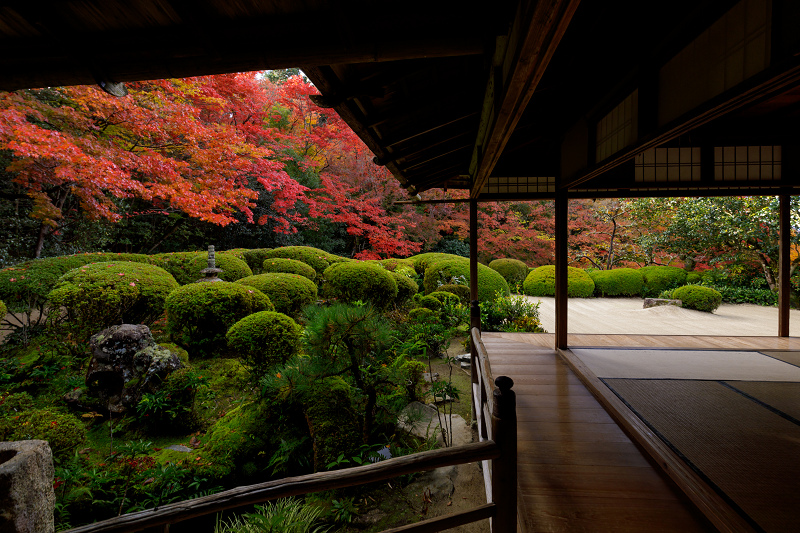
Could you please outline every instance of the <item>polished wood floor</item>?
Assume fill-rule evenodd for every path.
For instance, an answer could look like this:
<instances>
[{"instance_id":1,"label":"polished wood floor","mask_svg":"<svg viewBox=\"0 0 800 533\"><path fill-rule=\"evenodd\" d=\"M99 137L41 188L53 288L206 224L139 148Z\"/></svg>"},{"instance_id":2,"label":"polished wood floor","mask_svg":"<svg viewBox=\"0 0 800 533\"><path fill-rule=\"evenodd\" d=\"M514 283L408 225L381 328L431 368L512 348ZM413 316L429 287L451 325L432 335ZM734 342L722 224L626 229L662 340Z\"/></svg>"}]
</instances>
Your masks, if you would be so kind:
<instances>
[{"instance_id":1,"label":"polished wood floor","mask_svg":"<svg viewBox=\"0 0 800 533\"><path fill-rule=\"evenodd\" d=\"M678 335L634 335L568 334L568 347L610 347L667 348L715 349L748 350L800 350L800 337L780 337L760 336L738 337L708 336ZM496 334L488 333L486 335L498 335L505 339L528 344L544 348L553 348L555 344L555 334L503 333Z\"/></svg>"},{"instance_id":2,"label":"polished wood floor","mask_svg":"<svg viewBox=\"0 0 800 533\"><path fill-rule=\"evenodd\" d=\"M520 531L527 532L687 532L716 530L672 482L626 434L552 347L553 335L537 335L485 333L483 339L490 360L492 376L506 375L512 377L517 397L518 429L518 471L520 518ZM581 336L576 336L582 345L598 345L599 338L585 344ZM550 346L540 346L539 341L546 343L549 336Z\"/></svg>"}]
</instances>

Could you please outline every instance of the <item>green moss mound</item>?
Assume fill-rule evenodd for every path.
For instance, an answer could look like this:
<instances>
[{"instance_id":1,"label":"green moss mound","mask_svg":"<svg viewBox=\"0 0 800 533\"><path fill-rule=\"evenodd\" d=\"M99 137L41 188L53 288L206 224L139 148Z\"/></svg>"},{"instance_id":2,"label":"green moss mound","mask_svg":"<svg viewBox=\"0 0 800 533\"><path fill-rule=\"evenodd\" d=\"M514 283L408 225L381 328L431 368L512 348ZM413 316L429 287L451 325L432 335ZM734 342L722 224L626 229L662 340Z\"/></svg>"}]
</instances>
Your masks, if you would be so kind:
<instances>
[{"instance_id":1,"label":"green moss mound","mask_svg":"<svg viewBox=\"0 0 800 533\"><path fill-rule=\"evenodd\" d=\"M681 300L682 307L707 312L712 312L718 308L722 301L722 297L721 293L712 288L699 285L686 285L672 290L672 298Z\"/></svg>"},{"instance_id":2,"label":"green moss mound","mask_svg":"<svg viewBox=\"0 0 800 533\"><path fill-rule=\"evenodd\" d=\"M393 276L389 272L378 265L365 262L353 261L331 265L324 273L324 281L321 291L323 298L336 299L346 303L352 303L358 301L369 302L380 308L386 308L394 302L398 294L398 288Z\"/></svg>"},{"instance_id":3,"label":"green moss mound","mask_svg":"<svg viewBox=\"0 0 800 533\"><path fill-rule=\"evenodd\" d=\"M460 298L456 295L450 292L440 290L438 291L434 291L427 296L433 297L440 301L443 304L449 303L452 304L456 304L460 303Z\"/></svg>"},{"instance_id":4,"label":"green moss mound","mask_svg":"<svg viewBox=\"0 0 800 533\"><path fill-rule=\"evenodd\" d=\"M429 295L419 298L418 303L420 306L434 311L439 311L442 306L442 302L434 296Z\"/></svg>"},{"instance_id":5,"label":"green moss mound","mask_svg":"<svg viewBox=\"0 0 800 533\"><path fill-rule=\"evenodd\" d=\"M304 246L290 246L273 249L266 254L266 258L280 258L293 259L305 263L313 268L318 276L322 276L323 272L331 265L330 257L333 255L320 249Z\"/></svg>"},{"instance_id":6,"label":"green moss mound","mask_svg":"<svg viewBox=\"0 0 800 533\"><path fill-rule=\"evenodd\" d=\"M294 320L285 314L271 311L262 311L243 318L231 327L226 336L228 346L248 364L252 367L255 374L262 377L273 366L284 363L291 357L297 354L299 349L302 330Z\"/></svg>"},{"instance_id":7,"label":"green moss mound","mask_svg":"<svg viewBox=\"0 0 800 533\"><path fill-rule=\"evenodd\" d=\"M230 327L243 318L259 311L273 311L274 307L267 296L257 289L240 284L224 282L186 284L171 292L164 303L167 313L167 329L173 341L187 349L192 356L199 355L207 356L217 351L223 351L227 347L225 336Z\"/></svg>"},{"instance_id":8,"label":"green moss mound","mask_svg":"<svg viewBox=\"0 0 800 533\"><path fill-rule=\"evenodd\" d=\"M696 284L701 282L702 280L702 275L696 272L688 272L687 275L686 279L686 283L691 284Z\"/></svg>"},{"instance_id":9,"label":"green moss mound","mask_svg":"<svg viewBox=\"0 0 800 533\"><path fill-rule=\"evenodd\" d=\"M193 283L206 276L199 272L207 267L208 253L204 251L196 252L179 252L151 255L151 262L170 272L179 284L184 285ZM215 266L223 270L218 276L222 280L231 282L254 274L245 261L225 252L217 252L215 256Z\"/></svg>"},{"instance_id":10,"label":"green moss mound","mask_svg":"<svg viewBox=\"0 0 800 533\"><path fill-rule=\"evenodd\" d=\"M523 283L524 293L531 296L555 296L555 265L546 265L537 268L530 272ZM568 267L568 297L577 297L586 298L592 296L595 287L592 278L584 270L573 267Z\"/></svg>"},{"instance_id":11,"label":"green moss mound","mask_svg":"<svg viewBox=\"0 0 800 533\"><path fill-rule=\"evenodd\" d=\"M84 443L86 436L84 425L72 415L49 409L31 409L0 420L0 440L13 441L41 439L47 441L53 453L54 458L61 460L71 457L78 446Z\"/></svg>"},{"instance_id":12,"label":"green moss mound","mask_svg":"<svg viewBox=\"0 0 800 533\"><path fill-rule=\"evenodd\" d=\"M637 296L641 295L644 280L641 274L638 270L629 268L619 268L619 269L596 271L588 272L595 284L595 295L603 297L606 296Z\"/></svg>"},{"instance_id":13,"label":"green moss mound","mask_svg":"<svg viewBox=\"0 0 800 533\"><path fill-rule=\"evenodd\" d=\"M510 286L514 286L518 284L522 284L528 275L528 268L526 264L520 260L508 258L502 258L491 261L488 266L492 269L500 273Z\"/></svg>"},{"instance_id":14,"label":"green moss mound","mask_svg":"<svg viewBox=\"0 0 800 533\"><path fill-rule=\"evenodd\" d=\"M656 297L663 291L679 287L686 283L687 272L683 269L677 267L654 265L639 268L639 271L643 277L644 282L642 290L642 296L647 297Z\"/></svg>"},{"instance_id":15,"label":"green moss mound","mask_svg":"<svg viewBox=\"0 0 800 533\"><path fill-rule=\"evenodd\" d=\"M238 280L237 283L256 288L268 296L276 311L296 318L302 314L302 310L317 301L317 286L305 276L294 274L273 272L248 277Z\"/></svg>"},{"instance_id":16,"label":"green moss mound","mask_svg":"<svg viewBox=\"0 0 800 533\"><path fill-rule=\"evenodd\" d=\"M401 305L409 301L419 290L418 283L401 272L393 271L389 271L396 283L398 290L396 301L397 305Z\"/></svg>"},{"instance_id":17,"label":"green moss mound","mask_svg":"<svg viewBox=\"0 0 800 533\"><path fill-rule=\"evenodd\" d=\"M246 262L253 274L258 274L262 273L262 266L264 261L267 257L267 253L273 249L270 248L261 248L257 249L248 249L243 251L240 258Z\"/></svg>"},{"instance_id":18,"label":"green moss mound","mask_svg":"<svg viewBox=\"0 0 800 533\"><path fill-rule=\"evenodd\" d=\"M469 284L469 260L465 258L439 260L430 265L425 272L424 281L425 292L429 293L440 289L441 284L451 284L456 280L463 280L464 284ZM478 301L488 301L494 298L498 292L504 296L508 296L510 292L509 286L505 279L497 272L482 264L478 264Z\"/></svg>"},{"instance_id":19,"label":"green moss mound","mask_svg":"<svg viewBox=\"0 0 800 533\"><path fill-rule=\"evenodd\" d=\"M429 266L436 262L446 260L464 260L464 258L460 256L452 254L433 252L428 252L409 257L408 259L412 262L414 268L418 275L423 276Z\"/></svg>"},{"instance_id":20,"label":"green moss mound","mask_svg":"<svg viewBox=\"0 0 800 533\"><path fill-rule=\"evenodd\" d=\"M313 282L317 279L317 274L314 268L299 260L283 258L267 258L262 263L262 273L286 273L300 275Z\"/></svg>"},{"instance_id":21,"label":"green moss mound","mask_svg":"<svg viewBox=\"0 0 800 533\"><path fill-rule=\"evenodd\" d=\"M438 289L438 291L452 293L459 297L461 303L465 304L469 304L470 300L471 292L469 286L464 285L446 284L442 284Z\"/></svg>"},{"instance_id":22,"label":"green moss mound","mask_svg":"<svg viewBox=\"0 0 800 533\"><path fill-rule=\"evenodd\" d=\"M150 264L127 262L104 262L85 265L70 271L63 275L54 289L49 295L49 299L53 305L65 308L69 324L89 333L96 333L112 325L125 323L151 325L162 316L166 299L170 292L179 287L175 279L166 271Z\"/></svg>"},{"instance_id":23,"label":"green moss mound","mask_svg":"<svg viewBox=\"0 0 800 533\"><path fill-rule=\"evenodd\" d=\"M423 307L419 307L410 310L408 314L409 319L413 322L423 322L433 317L438 316L438 313L430 309Z\"/></svg>"},{"instance_id":24,"label":"green moss mound","mask_svg":"<svg viewBox=\"0 0 800 533\"><path fill-rule=\"evenodd\" d=\"M409 259L394 258L388 258L390 259L377 260L378 263L385 268L390 271L396 271L399 269L405 269L414 270L414 264L413 260Z\"/></svg>"}]
</instances>

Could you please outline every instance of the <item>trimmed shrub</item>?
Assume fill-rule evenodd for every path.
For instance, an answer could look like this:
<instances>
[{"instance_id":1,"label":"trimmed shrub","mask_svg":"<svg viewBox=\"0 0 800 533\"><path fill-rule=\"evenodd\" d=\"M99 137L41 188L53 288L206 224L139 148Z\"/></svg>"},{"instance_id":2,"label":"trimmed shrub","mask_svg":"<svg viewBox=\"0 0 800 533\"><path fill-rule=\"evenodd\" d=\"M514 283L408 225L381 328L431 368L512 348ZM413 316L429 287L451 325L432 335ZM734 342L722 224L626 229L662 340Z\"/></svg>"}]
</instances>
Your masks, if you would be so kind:
<instances>
[{"instance_id":1,"label":"trimmed shrub","mask_svg":"<svg viewBox=\"0 0 800 533\"><path fill-rule=\"evenodd\" d=\"M48 409L32 409L0 420L0 440L7 441L14 441L40 439L47 441L56 459L63 460L72 456L76 448L84 442L86 437L83 424L71 415Z\"/></svg>"},{"instance_id":2,"label":"trimmed shrub","mask_svg":"<svg viewBox=\"0 0 800 533\"><path fill-rule=\"evenodd\" d=\"M696 284L701 282L702 280L702 275L696 272L689 272L687 273L686 282L688 284Z\"/></svg>"},{"instance_id":3,"label":"trimmed shrub","mask_svg":"<svg viewBox=\"0 0 800 533\"><path fill-rule=\"evenodd\" d=\"M672 290L672 298L681 300L682 307L707 312L712 312L718 308L722 301L722 296L719 292L712 288L699 285L686 285Z\"/></svg>"},{"instance_id":4,"label":"trimmed shrub","mask_svg":"<svg viewBox=\"0 0 800 533\"><path fill-rule=\"evenodd\" d=\"M712 288L718 291L722 296L723 302L734 303L747 303L765 306L776 306L778 303L778 292L767 289L758 289L738 287L733 287L722 285L715 285L704 283L704 285Z\"/></svg>"},{"instance_id":5,"label":"trimmed shrub","mask_svg":"<svg viewBox=\"0 0 800 533\"><path fill-rule=\"evenodd\" d=\"M421 322L433 317L437 316L436 312L430 309L423 307L419 307L410 310L408 314L409 319L414 322Z\"/></svg>"},{"instance_id":6,"label":"trimmed shrub","mask_svg":"<svg viewBox=\"0 0 800 533\"><path fill-rule=\"evenodd\" d=\"M299 317L305 307L316 302L317 298L317 286L306 277L295 274L273 272L247 277L236 281L238 283L256 288L268 296L276 311L294 317Z\"/></svg>"},{"instance_id":7,"label":"trimmed shrub","mask_svg":"<svg viewBox=\"0 0 800 533\"><path fill-rule=\"evenodd\" d=\"M647 297L657 297L662 291L679 287L685 284L687 275L685 270L677 267L654 265L639 268L639 271L643 277L644 284L642 290L642 296Z\"/></svg>"},{"instance_id":8,"label":"trimmed shrub","mask_svg":"<svg viewBox=\"0 0 800 533\"><path fill-rule=\"evenodd\" d=\"M170 272L179 284L184 285L193 283L204 277L200 271L207 267L208 253L204 251L196 252L179 252L151 255L151 262ZM215 265L224 271L218 275L220 279L231 282L253 274L245 261L225 252L217 252L215 256Z\"/></svg>"},{"instance_id":9,"label":"trimmed shrub","mask_svg":"<svg viewBox=\"0 0 800 533\"><path fill-rule=\"evenodd\" d=\"M588 273L594 282L595 286L594 293L597 296L638 296L642 293L643 279L641 274L638 270L629 268L620 268L611 270L595 270Z\"/></svg>"},{"instance_id":10,"label":"trimmed shrub","mask_svg":"<svg viewBox=\"0 0 800 533\"><path fill-rule=\"evenodd\" d=\"M162 316L166 299L170 292L179 287L174 278L166 271L156 266L141 263L123 262L106 262L86 265L72 270L62 276L56 287L49 295L49 299L53 305L65 308L70 325L87 334L93 334L112 325L125 323L151 325Z\"/></svg>"},{"instance_id":11,"label":"trimmed shrub","mask_svg":"<svg viewBox=\"0 0 800 533\"><path fill-rule=\"evenodd\" d=\"M414 270L414 263L412 259L389 258L389 259L378 260L377 262L386 269L390 271L396 271L400 269L406 268L412 271Z\"/></svg>"},{"instance_id":12,"label":"trimmed shrub","mask_svg":"<svg viewBox=\"0 0 800 533\"><path fill-rule=\"evenodd\" d=\"M267 253L273 249L270 248L262 248L258 249L249 249L242 252L241 257L247 264L254 274L259 274L263 272L262 270L264 261L267 257Z\"/></svg>"},{"instance_id":13,"label":"trimmed shrub","mask_svg":"<svg viewBox=\"0 0 800 533\"><path fill-rule=\"evenodd\" d=\"M334 264L324 271L324 283L321 290L323 297L337 299L343 302L351 303L357 301L370 302L377 307L384 308L393 303L398 294L398 288L393 276L389 272L378 265L359 261Z\"/></svg>"},{"instance_id":14,"label":"trimmed shrub","mask_svg":"<svg viewBox=\"0 0 800 533\"><path fill-rule=\"evenodd\" d=\"M248 316L239 321L230 328L226 335L228 346L248 364L252 367L255 376L262 376L273 366L284 363L298 352L302 331L299 325L291 318L283 313L268 311L262 311Z\"/></svg>"},{"instance_id":15,"label":"trimmed shrub","mask_svg":"<svg viewBox=\"0 0 800 533\"><path fill-rule=\"evenodd\" d=\"M0 321L8 313L8 309L1 299L0 302Z\"/></svg>"},{"instance_id":16,"label":"trimmed shrub","mask_svg":"<svg viewBox=\"0 0 800 533\"><path fill-rule=\"evenodd\" d=\"M305 246L288 246L274 249L266 253L266 258L282 258L298 260L312 267L319 277L331 264L330 258L332 254L316 248Z\"/></svg>"},{"instance_id":17,"label":"trimmed shrub","mask_svg":"<svg viewBox=\"0 0 800 533\"><path fill-rule=\"evenodd\" d=\"M230 282L206 282L184 285L171 292L164 303L167 313L167 329L173 341L185 348L193 355L207 355L226 347L225 336L230 327L243 318L256 312L275 309L268 297L257 289Z\"/></svg>"},{"instance_id":18,"label":"trimmed shrub","mask_svg":"<svg viewBox=\"0 0 800 533\"><path fill-rule=\"evenodd\" d=\"M402 305L411 299L419 291L419 287L416 281L401 273L394 271L390 271L390 274L393 278L398 288L398 292L396 302L398 305Z\"/></svg>"},{"instance_id":19,"label":"trimmed shrub","mask_svg":"<svg viewBox=\"0 0 800 533\"><path fill-rule=\"evenodd\" d=\"M268 258L263 261L261 269L262 273L286 273L300 275L305 277L311 281L315 282L317 275L316 271L310 266L304 262L292 259L280 258Z\"/></svg>"},{"instance_id":20,"label":"trimmed shrub","mask_svg":"<svg viewBox=\"0 0 800 533\"><path fill-rule=\"evenodd\" d=\"M526 264L520 260L507 258L502 258L491 261L488 266L502 275L503 277L511 287L524 282L528 274L528 268Z\"/></svg>"},{"instance_id":21,"label":"trimmed shrub","mask_svg":"<svg viewBox=\"0 0 800 533\"><path fill-rule=\"evenodd\" d=\"M238 258L238 259L245 260L244 255L245 251L246 252L250 250L247 248L233 248L235 249L224 250L224 253L231 255ZM222 251L217 252L221 253Z\"/></svg>"},{"instance_id":22,"label":"trimmed shrub","mask_svg":"<svg viewBox=\"0 0 800 533\"><path fill-rule=\"evenodd\" d=\"M444 260L464 260L464 258L460 256L452 254L432 252L427 252L410 257L408 260L412 261L414 268L418 275L423 276L429 266L436 262Z\"/></svg>"},{"instance_id":23,"label":"trimmed shrub","mask_svg":"<svg viewBox=\"0 0 800 533\"><path fill-rule=\"evenodd\" d=\"M354 259L333 254L327 253L325 257L331 265L338 263L346 262L355 261Z\"/></svg>"},{"instance_id":24,"label":"trimmed shrub","mask_svg":"<svg viewBox=\"0 0 800 533\"><path fill-rule=\"evenodd\" d=\"M555 265L546 265L537 268L529 273L523 285L525 294L532 296L555 296ZM568 297L579 297L586 298L591 296L594 290L594 283L591 277L584 270L573 267L568 267Z\"/></svg>"},{"instance_id":25,"label":"trimmed shrub","mask_svg":"<svg viewBox=\"0 0 800 533\"><path fill-rule=\"evenodd\" d=\"M443 304L447 303L448 301L453 304L456 304L460 303L460 298L456 295L450 292L440 290L432 292L427 296L433 297L440 301Z\"/></svg>"},{"instance_id":26,"label":"trimmed shrub","mask_svg":"<svg viewBox=\"0 0 800 533\"><path fill-rule=\"evenodd\" d=\"M419 298L418 303L420 306L429 309L433 311L438 311L442 308L442 303L438 298L429 295Z\"/></svg>"},{"instance_id":27,"label":"trimmed shrub","mask_svg":"<svg viewBox=\"0 0 800 533\"><path fill-rule=\"evenodd\" d=\"M442 292L446 292L454 294L460 298L462 304L469 304L470 300L471 292L469 286L465 285L444 284L438 287L438 291Z\"/></svg>"},{"instance_id":28,"label":"trimmed shrub","mask_svg":"<svg viewBox=\"0 0 800 533\"><path fill-rule=\"evenodd\" d=\"M457 279L462 279L469 284L469 260L460 257L456 259L438 261L429 266L425 272L424 283L425 290L427 294L440 289L441 284L450 284ZM478 301L487 301L493 299L499 291L505 297L511 293L507 282L499 273L482 264L478 264Z\"/></svg>"}]
</instances>

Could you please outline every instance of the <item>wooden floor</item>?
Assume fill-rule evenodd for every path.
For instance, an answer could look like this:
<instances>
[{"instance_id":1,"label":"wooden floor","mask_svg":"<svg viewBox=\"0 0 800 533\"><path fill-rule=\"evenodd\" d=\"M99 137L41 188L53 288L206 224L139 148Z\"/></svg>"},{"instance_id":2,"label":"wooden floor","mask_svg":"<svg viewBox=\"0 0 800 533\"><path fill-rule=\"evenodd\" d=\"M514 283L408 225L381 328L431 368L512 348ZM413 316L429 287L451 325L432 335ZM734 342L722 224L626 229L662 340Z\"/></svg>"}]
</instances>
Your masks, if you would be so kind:
<instances>
[{"instance_id":1,"label":"wooden floor","mask_svg":"<svg viewBox=\"0 0 800 533\"><path fill-rule=\"evenodd\" d=\"M569 347L619 347L664 348L717 349L746 350L800 350L800 337L780 337L760 336L738 337L708 336L674 335L661 335L657 336L643 335L611 335L589 334L568 334L568 343ZM555 344L555 334L524 334L503 333L503 338L544 348L553 348ZM491 332L484 334L492 336Z\"/></svg>"},{"instance_id":2,"label":"wooden floor","mask_svg":"<svg viewBox=\"0 0 800 533\"><path fill-rule=\"evenodd\" d=\"M552 348L553 335L483 333L493 376L506 375L512 377L517 397L518 429L518 464L520 507L520 530L524 532L659 532L717 531L683 494L630 439ZM570 341L593 346L620 339L599 339L606 336L592 335L589 343L581 336L570 336ZM637 347L647 339L629 336L624 336ZM681 348L687 339L679 338Z\"/></svg>"}]
</instances>

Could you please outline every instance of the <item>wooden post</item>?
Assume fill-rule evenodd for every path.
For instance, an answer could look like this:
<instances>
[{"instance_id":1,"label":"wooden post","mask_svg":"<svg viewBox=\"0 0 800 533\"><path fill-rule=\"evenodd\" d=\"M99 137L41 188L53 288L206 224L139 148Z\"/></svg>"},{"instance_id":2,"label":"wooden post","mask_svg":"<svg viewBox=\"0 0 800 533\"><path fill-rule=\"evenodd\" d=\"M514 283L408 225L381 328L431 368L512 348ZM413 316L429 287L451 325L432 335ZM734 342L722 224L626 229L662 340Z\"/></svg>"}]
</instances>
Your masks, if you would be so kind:
<instances>
[{"instance_id":1,"label":"wooden post","mask_svg":"<svg viewBox=\"0 0 800 533\"><path fill-rule=\"evenodd\" d=\"M470 333L475 326L480 330L480 311L478 303L478 261L477 257L478 253L477 206L477 200L471 199L469 205L470 209L469 213L470 245ZM479 362L477 356L477 348L470 334L471 373L472 383L477 385L478 381L477 371ZM472 402L472 419L476 420L475 406L474 397Z\"/></svg>"},{"instance_id":2,"label":"wooden post","mask_svg":"<svg viewBox=\"0 0 800 533\"><path fill-rule=\"evenodd\" d=\"M556 310L555 333L555 348L560 349L566 349L568 341L568 313L567 309L568 277L568 260L567 251L568 229L568 198L565 191L561 190L556 193L555 204L555 306Z\"/></svg>"},{"instance_id":3,"label":"wooden post","mask_svg":"<svg viewBox=\"0 0 800 533\"><path fill-rule=\"evenodd\" d=\"M778 304L779 318L778 337L789 337L790 323L790 296L791 292L790 275L791 260L790 255L791 217L791 196L782 194L779 198L779 273L778 277L779 293L779 300Z\"/></svg>"},{"instance_id":4,"label":"wooden post","mask_svg":"<svg viewBox=\"0 0 800 533\"><path fill-rule=\"evenodd\" d=\"M501 453L500 457L492 461L492 498L497 510L496 514L492 521L492 533L517 533L517 433L516 400L512 378L505 376L500 376L495 379L496 388L493 393L492 428L492 439L500 447Z\"/></svg>"}]
</instances>

